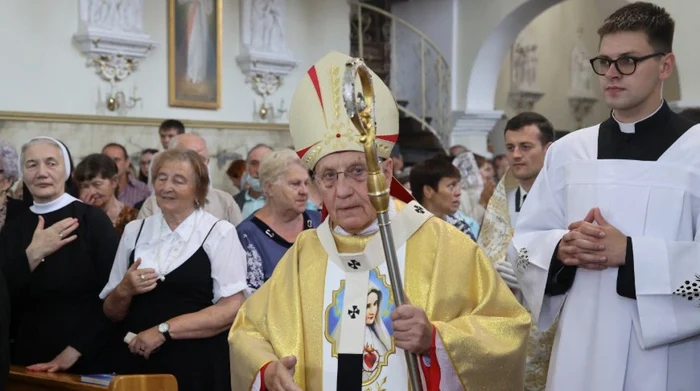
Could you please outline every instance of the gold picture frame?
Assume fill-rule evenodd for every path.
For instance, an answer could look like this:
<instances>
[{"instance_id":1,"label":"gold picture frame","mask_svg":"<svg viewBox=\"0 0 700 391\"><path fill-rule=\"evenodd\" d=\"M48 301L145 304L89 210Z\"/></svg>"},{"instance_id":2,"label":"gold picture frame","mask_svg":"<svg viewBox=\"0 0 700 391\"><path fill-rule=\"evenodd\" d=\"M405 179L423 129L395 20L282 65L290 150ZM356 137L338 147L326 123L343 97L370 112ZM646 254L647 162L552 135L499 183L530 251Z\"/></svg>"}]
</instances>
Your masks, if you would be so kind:
<instances>
[{"instance_id":1,"label":"gold picture frame","mask_svg":"<svg viewBox=\"0 0 700 391\"><path fill-rule=\"evenodd\" d=\"M168 0L168 63L169 85L169 105L175 107L195 108L215 110L221 108L222 38L222 0ZM196 46L190 42L197 42Z\"/></svg>"}]
</instances>

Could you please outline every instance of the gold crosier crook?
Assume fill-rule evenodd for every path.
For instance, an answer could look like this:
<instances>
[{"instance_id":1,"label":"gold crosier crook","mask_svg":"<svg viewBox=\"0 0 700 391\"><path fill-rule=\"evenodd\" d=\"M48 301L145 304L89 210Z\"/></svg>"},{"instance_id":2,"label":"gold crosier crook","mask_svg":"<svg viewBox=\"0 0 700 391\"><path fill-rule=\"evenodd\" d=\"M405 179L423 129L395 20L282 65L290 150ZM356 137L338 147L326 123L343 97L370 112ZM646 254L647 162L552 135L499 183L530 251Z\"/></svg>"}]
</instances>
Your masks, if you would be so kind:
<instances>
[{"instance_id":1,"label":"gold crosier crook","mask_svg":"<svg viewBox=\"0 0 700 391\"><path fill-rule=\"evenodd\" d=\"M369 69L360 58L347 61L342 91L346 111L354 125L361 135L360 139L365 151L368 168L368 192L371 203L376 212L394 299L397 307L404 304L404 290L389 218L390 188L382 171L377 153L376 134L375 98L372 77ZM412 390L417 391L422 389L419 373L418 357L406 350L405 352ZM355 81L359 77L362 87L362 92L355 92Z\"/></svg>"}]
</instances>

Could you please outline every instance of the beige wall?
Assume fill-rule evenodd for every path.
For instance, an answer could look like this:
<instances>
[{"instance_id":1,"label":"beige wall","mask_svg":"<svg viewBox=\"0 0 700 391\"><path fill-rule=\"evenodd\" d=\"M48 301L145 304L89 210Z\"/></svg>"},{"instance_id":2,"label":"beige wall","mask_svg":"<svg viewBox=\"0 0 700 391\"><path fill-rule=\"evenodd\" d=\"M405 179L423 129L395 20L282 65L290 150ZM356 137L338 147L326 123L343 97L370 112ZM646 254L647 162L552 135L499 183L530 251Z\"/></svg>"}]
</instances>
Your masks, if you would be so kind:
<instances>
[{"instance_id":1,"label":"beige wall","mask_svg":"<svg viewBox=\"0 0 700 391\"><path fill-rule=\"evenodd\" d=\"M677 94L674 100L670 95L666 97L669 101L680 100L680 105L685 107L692 106L700 106L700 61L700 53L697 35L698 20L700 20L700 8L696 1L682 0L654 0L655 3L665 8L675 20L676 26L674 41L674 51L677 57L678 68L682 74L682 86L666 86L673 89L673 93Z\"/></svg>"},{"instance_id":2,"label":"beige wall","mask_svg":"<svg viewBox=\"0 0 700 391\"><path fill-rule=\"evenodd\" d=\"M549 118L557 130L574 130L578 127L568 103L568 92L570 81L570 55L577 41L579 28L583 29L583 39L591 57L596 56L598 45L598 38L596 31L606 15L601 13L589 0L568 0L547 10L530 23L521 34L528 38L528 42L536 43L538 47L537 83L539 90L545 94L541 100L535 104L534 110ZM510 58L506 58L501 68L495 102L496 109L504 110L507 116L511 117L517 113L507 105L508 94L510 86ZM603 121L609 114L609 110L601 99L582 122L584 127ZM668 102L680 99L677 72L665 85L664 93ZM595 93L600 100L600 94L596 84ZM597 76L592 81L597 82Z\"/></svg>"}]
</instances>

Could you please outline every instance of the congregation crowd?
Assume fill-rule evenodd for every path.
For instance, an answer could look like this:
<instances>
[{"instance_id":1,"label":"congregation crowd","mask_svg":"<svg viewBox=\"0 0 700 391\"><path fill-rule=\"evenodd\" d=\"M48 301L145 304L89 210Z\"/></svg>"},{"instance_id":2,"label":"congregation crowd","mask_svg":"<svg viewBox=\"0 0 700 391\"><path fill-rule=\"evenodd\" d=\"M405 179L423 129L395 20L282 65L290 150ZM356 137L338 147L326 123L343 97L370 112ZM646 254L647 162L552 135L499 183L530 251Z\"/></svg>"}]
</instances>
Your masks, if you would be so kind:
<instances>
[{"instance_id":1,"label":"congregation crowd","mask_svg":"<svg viewBox=\"0 0 700 391\"><path fill-rule=\"evenodd\" d=\"M506 154L483 157L458 144L424 161L407 163L398 144L398 112L387 86L375 80L378 142L382 170L392 187L391 216L408 234L396 240L410 304L396 307L381 255L370 253L378 224L367 194L368 166L356 135L336 144L322 142L336 122L351 129L350 119L339 119L328 103L337 87L318 80L352 59L333 52L314 65L297 90L289 115L294 148L276 148L262 143L249 148L245 160L230 161L222 189L213 186L208 142L175 119L164 120L156 131L161 144L131 155L125 146L107 139L102 150L77 159L63 141L47 136L28 139L19 149L0 139L0 348L0 390L10 363L43 372L143 374L171 373L182 391L336 389L406 390L407 378L401 350L420 356L421 383L426 390L698 390L699 373L691 367L699 352L700 314L696 307L700 200L696 152L700 110L673 113L659 91L673 69L673 20L663 9L648 3L633 3L611 15L601 29L600 55L590 61L612 115L602 123L555 140L555 125L537 112L523 112L509 119L503 130Z\"/></svg>"}]
</instances>

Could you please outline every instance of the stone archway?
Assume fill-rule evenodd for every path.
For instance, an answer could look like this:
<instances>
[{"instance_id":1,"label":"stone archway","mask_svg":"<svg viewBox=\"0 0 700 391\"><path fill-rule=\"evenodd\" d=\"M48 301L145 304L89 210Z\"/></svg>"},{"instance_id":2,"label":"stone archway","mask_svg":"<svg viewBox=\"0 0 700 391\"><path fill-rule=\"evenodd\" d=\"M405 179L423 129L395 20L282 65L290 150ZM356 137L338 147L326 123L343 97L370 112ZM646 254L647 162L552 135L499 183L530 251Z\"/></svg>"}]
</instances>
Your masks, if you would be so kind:
<instances>
[{"instance_id":1,"label":"stone archway","mask_svg":"<svg viewBox=\"0 0 700 391\"><path fill-rule=\"evenodd\" d=\"M549 8L566 0L531 0L525 2L512 10L497 26L482 44L472 67L467 89L466 107L467 111L489 111L494 110L494 104L499 75L501 66L518 34L539 15Z\"/></svg>"},{"instance_id":2,"label":"stone archway","mask_svg":"<svg viewBox=\"0 0 700 391\"><path fill-rule=\"evenodd\" d=\"M488 133L503 119L503 112L495 109L495 104L501 67L518 35L537 17L552 7L562 3L567 0L528 0L514 7L499 21L482 42L474 59L466 86L465 112L462 116L457 118L452 138L453 144L464 144L476 151L486 151ZM591 5L597 8L602 18L628 2L628 0L596 0Z\"/></svg>"}]
</instances>

